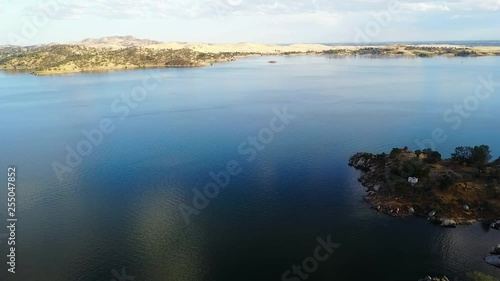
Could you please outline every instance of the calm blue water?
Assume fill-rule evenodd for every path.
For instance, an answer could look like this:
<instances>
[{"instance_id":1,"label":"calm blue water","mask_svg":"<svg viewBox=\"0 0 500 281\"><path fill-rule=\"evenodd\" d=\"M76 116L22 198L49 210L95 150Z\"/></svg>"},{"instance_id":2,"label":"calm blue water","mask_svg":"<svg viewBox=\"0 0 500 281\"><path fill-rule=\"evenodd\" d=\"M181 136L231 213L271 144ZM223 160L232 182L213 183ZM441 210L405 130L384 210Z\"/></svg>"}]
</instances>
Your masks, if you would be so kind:
<instances>
[{"instance_id":1,"label":"calm blue water","mask_svg":"<svg viewBox=\"0 0 500 281\"><path fill-rule=\"evenodd\" d=\"M124 111L112 110L112 104L138 86L151 70L79 75L44 77L0 72L0 170L16 164L18 172L17 274L7 276L5 228L0 228L1 267L0 280L119 280L112 274L123 269L137 280L243 280L281 280L283 273L313 254L319 237L342 244L307 280L415 280L431 274L461 277L467 272L478 270L500 278L500 270L482 263L490 248L500 242L500 232L490 231L480 224L454 229L442 229L420 219L396 219L377 214L361 201L364 191L357 181L358 173L346 165L349 156L359 151L380 152L407 145L416 150L415 140L431 138L434 128L442 128L449 138L435 147L447 157L455 146L489 144L496 157L500 156L499 125L500 87L489 99L482 101L457 130L443 120L443 113L473 94L481 76L492 74L494 80L500 81L500 57L409 59L394 59L306 57L257 57L205 68L158 70L162 83L147 93L146 100L128 107L130 111L126 119L119 119ZM194 191L213 181L208 173L224 171L228 161L238 161L242 171L187 224L179 209L179 204L192 204ZM56 161L65 165L68 145L73 150L85 138L81 131L99 128L99 121L108 118L115 128L70 172L64 173L62 182L57 178L51 165ZM275 108L284 109L296 117L248 162L249 154L238 153L239 145L269 126ZM6 190L0 192L0 218L6 218ZM6 182L6 172L0 172L0 182ZM277 65L266 64L269 59L279 60Z\"/></svg>"}]
</instances>

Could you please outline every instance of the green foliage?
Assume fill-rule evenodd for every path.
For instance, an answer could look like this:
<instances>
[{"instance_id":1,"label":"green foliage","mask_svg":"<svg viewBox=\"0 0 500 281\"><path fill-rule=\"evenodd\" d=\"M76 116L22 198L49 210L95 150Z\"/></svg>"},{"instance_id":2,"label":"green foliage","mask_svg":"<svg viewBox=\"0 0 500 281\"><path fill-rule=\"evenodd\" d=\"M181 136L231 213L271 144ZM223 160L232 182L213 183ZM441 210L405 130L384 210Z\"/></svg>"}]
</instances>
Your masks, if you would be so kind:
<instances>
[{"instance_id":1,"label":"green foliage","mask_svg":"<svg viewBox=\"0 0 500 281\"><path fill-rule=\"evenodd\" d=\"M486 197L489 199L493 199L497 198L498 194L497 195L496 184L497 186L496 182L491 182L493 183L488 183L485 188Z\"/></svg>"},{"instance_id":2,"label":"green foliage","mask_svg":"<svg viewBox=\"0 0 500 281\"><path fill-rule=\"evenodd\" d=\"M494 167L492 167L488 172L488 176L494 179L500 179L500 168Z\"/></svg>"},{"instance_id":3,"label":"green foliage","mask_svg":"<svg viewBox=\"0 0 500 281\"><path fill-rule=\"evenodd\" d=\"M438 180L440 190L447 190L456 183L455 182L455 181L451 176L447 175L442 175Z\"/></svg>"},{"instance_id":4,"label":"green foliage","mask_svg":"<svg viewBox=\"0 0 500 281\"><path fill-rule=\"evenodd\" d=\"M472 159L472 164L480 170L484 169L485 165L490 161L492 157L491 154L491 150L489 146L485 145L480 145L482 146L476 146L473 148Z\"/></svg>"},{"instance_id":5,"label":"green foliage","mask_svg":"<svg viewBox=\"0 0 500 281\"><path fill-rule=\"evenodd\" d=\"M436 203L432 205L431 208L433 210L437 212L437 213L441 213L445 210L444 209L441 204L438 204Z\"/></svg>"},{"instance_id":6,"label":"green foliage","mask_svg":"<svg viewBox=\"0 0 500 281\"><path fill-rule=\"evenodd\" d=\"M424 161L429 164L435 164L441 161L442 159L442 157L440 153L436 151L432 151L431 149L427 149L422 152L427 156Z\"/></svg>"},{"instance_id":7,"label":"green foliage","mask_svg":"<svg viewBox=\"0 0 500 281\"><path fill-rule=\"evenodd\" d=\"M397 148L393 148L390 153L390 158L394 158L393 159L397 157L402 151L401 149Z\"/></svg>"},{"instance_id":8,"label":"green foliage","mask_svg":"<svg viewBox=\"0 0 500 281\"><path fill-rule=\"evenodd\" d=\"M394 187L394 191L396 195L407 197L411 196L414 188L407 182L397 182Z\"/></svg>"},{"instance_id":9,"label":"green foliage","mask_svg":"<svg viewBox=\"0 0 500 281\"><path fill-rule=\"evenodd\" d=\"M466 147L459 147L455 148L455 152L451 154L451 159L454 161L462 163L470 163L472 157L473 149L473 148L468 146Z\"/></svg>"},{"instance_id":10,"label":"green foliage","mask_svg":"<svg viewBox=\"0 0 500 281\"><path fill-rule=\"evenodd\" d=\"M428 177L430 172L430 167L417 159L413 158L414 159L407 160L398 165L392 166L390 171L392 175L393 174L403 178L406 182L408 177L418 177L416 178L424 177Z\"/></svg>"},{"instance_id":11,"label":"green foliage","mask_svg":"<svg viewBox=\"0 0 500 281\"><path fill-rule=\"evenodd\" d=\"M466 281L499 281L499 280L493 277L480 272L468 272L466 276Z\"/></svg>"},{"instance_id":12,"label":"green foliage","mask_svg":"<svg viewBox=\"0 0 500 281\"><path fill-rule=\"evenodd\" d=\"M75 65L77 70L88 70L98 68L104 68L115 65L134 67L195 66L199 65L205 62L212 62L221 59L233 59L232 53L216 54L200 53L187 49L176 50L168 49L162 49L158 50L138 47L130 47L119 49L96 48L76 45L51 45L41 47L31 48L27 48L11 53L0 52L0 66L9 69L18 69L35 70L40 71L62 69L70 65Z\"/></svg>"},{"instance_id":13,"label":"green foliage","mask_svg":"<svg viewBox=\"0 0 500 281\"><path fill-rule=\"evenodd\" d=\"M476 146L472 147L469 146L465 147L457 147L454 153L452 153L451 158L453 160L462 163L467 163L468 165L472 165L476 167L481 171L485 166L492 158L491 154L491 150L489 146L485 145L480 146Z\"/></svg>"}]
</instances>

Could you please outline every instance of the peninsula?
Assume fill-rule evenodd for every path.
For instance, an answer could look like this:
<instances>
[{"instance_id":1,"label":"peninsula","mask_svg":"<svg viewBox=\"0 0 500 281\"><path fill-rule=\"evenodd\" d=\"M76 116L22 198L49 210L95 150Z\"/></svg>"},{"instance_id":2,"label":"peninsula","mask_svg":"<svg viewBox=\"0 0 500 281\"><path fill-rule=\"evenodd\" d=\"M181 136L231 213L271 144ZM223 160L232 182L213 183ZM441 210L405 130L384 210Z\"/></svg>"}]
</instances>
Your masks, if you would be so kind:
<instances>
[{"instance_id":1,"label":"peninsula","mask_svg":"<svg viewBox=\"0 0 500 281\"><path fill-rule=\"evenodd\" d=\"M232 61L240 57L259 56L320 55L325 55L334 57L357 56L385 56L418 57L446 56L450 57L487 56L495 56L500 55L500 47L476 47L453 45L406 45L398 44L386 46L331 46L319 44L302 44L282 45L245 43L229 44L185 43L169 43L145 39L140 39L130 36L114 36L94 39L87 39L66 44L53 44L29 46L0 46L0 70L28 71L37 75L53 75L75 73L91 71L107 71L131 69L154 67L158 68L167 67L196 67L212 65L219 62Z\"/></svg>"},{"instance_id":2,"label":"peninsula","mask_svg":"<svg viewBox=\"0 0 500 281\"><path fill-rule=\"evenodd\" d=\"M492 153L487 145L471 147L457 147L450 159L442 159L440 153L429 149L421 151L411 151L407 148L395 148L388 154L357 153L349 159L349 165L361 171L361 176L359 180L367 189L367 195L363 198L378 211L392 216L403 217L415 215L425 217L444 226L453 227L460 224L470 224L478 221L497 220L500 216L500 187L498 183L500 179L500 158L490 163ZM493 222L492 227L499 227Z\"/></svg>"}]
</instances>

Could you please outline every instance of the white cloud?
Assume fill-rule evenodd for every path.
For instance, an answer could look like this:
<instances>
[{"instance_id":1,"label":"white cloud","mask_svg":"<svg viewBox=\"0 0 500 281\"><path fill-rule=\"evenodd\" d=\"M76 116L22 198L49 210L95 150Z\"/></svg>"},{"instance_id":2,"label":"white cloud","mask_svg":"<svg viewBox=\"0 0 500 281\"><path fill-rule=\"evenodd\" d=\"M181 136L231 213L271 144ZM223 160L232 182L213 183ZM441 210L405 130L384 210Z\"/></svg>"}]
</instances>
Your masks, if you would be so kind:
<instances>
[{"instance_id":1,"label":"white cloud","mask_svg":"<svg viewBox=\"0 0 500 281\"><path fill-rule=\"evenodd\" d=\"M65 3L56 17L63 18L79 18L87 16L96 16L106 18L145 18L166 17L191 18L202 18L249 15L293 15L323 13L354 13L375 12L387 9L389 3L396 0L88 0L84 2L75 2L68 0L56 0L61 3ZM399 0L406 13L412 13L441 12L484 11L495 11L500 10L500 0L443 0L439 1L425 0ZM34 6L28 8L28 12L32 12L38 8Z\"/></svg>"},{"instance_id":2,"label":"white cloud","mask_svg":"<svg viewBox=\"0 0 500 281\"><path fill-rule=\"evenodd\" d=\"M420 11L424 12L429 11L450 11L450 9L447 5L432 3L404 3L402 6L404 10L415 11Z\"/></svg>"}]
</instances>

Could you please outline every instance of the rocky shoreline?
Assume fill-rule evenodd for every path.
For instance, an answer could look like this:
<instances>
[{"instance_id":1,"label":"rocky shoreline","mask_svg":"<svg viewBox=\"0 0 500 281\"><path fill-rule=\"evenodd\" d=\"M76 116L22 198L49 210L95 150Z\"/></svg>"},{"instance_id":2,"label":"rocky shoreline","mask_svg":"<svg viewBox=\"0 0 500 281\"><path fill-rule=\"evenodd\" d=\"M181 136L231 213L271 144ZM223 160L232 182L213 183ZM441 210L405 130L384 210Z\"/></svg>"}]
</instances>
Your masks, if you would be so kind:
<instances>
[{"instance_id":1,"label":"rocky shoreline","mask_svg":"<svg viewBox=\"0 0 500 281\"><path fill-rule=\"evenodd\" d=\"M451 163L445 160L441 160L434 164L425 164L426 157L423 153L419 156L405 148L397 149L398 153L384 154L358 153L349 158L349 166L361 171L361 175L358 180L366 189L366 195L362 198L373 207L372 208L381 213L395 217L405 217L416 216L425 218L434 223L446 227L455 227L459 225L469 225L479 221L492 221L496 224L497 213L475 197L476 190L455 192L454 188L459 189L462 183L460 178L463 171L455 172L456 167L450 167ZM415 161L416 165L425 165L430 175L428 179L411 185L408 181L415 168L411 167L405 167L407 161ZM446 191L434 189L444 177L453 179L455 186ZM447 201L440 199L450 197L455 196ZM469 187L475 183L465 182ZM403 173L408 170L407 176ZM497 225L500 229L500 220ZM483 182L477 182L478 186Z\"/></svg>"}]
</instances>

